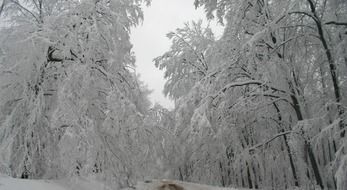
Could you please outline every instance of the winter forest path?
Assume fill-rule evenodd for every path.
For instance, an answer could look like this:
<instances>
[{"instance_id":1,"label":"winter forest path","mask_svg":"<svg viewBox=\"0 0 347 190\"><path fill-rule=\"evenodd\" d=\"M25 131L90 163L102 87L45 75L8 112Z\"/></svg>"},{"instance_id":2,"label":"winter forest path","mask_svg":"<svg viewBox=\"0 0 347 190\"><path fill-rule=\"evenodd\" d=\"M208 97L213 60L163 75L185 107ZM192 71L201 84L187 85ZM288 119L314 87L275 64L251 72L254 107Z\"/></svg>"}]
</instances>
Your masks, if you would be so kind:
<instances>
[{"instance_id":1,"label":"winter forest path","mask_svg":"<svg viewBox=\"0 0 347 190\"><path fill-rule=\"evenodd\" d=\"M224 188L212 186L186 182L171 180L153 180L149 181L140 183L136 186L136 190L247 190L245 189L225 188Z\"/></svg>"}]
</instances>

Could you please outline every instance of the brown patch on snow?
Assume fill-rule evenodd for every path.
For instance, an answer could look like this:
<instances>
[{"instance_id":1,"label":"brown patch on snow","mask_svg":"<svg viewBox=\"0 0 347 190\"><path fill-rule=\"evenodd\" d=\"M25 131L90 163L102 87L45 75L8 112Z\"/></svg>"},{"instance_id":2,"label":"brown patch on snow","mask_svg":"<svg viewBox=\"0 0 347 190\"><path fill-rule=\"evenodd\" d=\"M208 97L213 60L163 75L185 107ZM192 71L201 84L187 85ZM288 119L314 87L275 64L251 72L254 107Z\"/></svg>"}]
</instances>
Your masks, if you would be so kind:
<instances>
[{"instance_id":1,"label":"brown patch on snow","mask_svg":"<svg viewBox=\"0 0 347 190\"><path fill-rule=\"evenodd\" d=\"M163 184L160 186L159 186L158 190L184 190L184 188L176 184L172 183L167 183L163 182L165 183Z\"/></svg>"}]
</instances>

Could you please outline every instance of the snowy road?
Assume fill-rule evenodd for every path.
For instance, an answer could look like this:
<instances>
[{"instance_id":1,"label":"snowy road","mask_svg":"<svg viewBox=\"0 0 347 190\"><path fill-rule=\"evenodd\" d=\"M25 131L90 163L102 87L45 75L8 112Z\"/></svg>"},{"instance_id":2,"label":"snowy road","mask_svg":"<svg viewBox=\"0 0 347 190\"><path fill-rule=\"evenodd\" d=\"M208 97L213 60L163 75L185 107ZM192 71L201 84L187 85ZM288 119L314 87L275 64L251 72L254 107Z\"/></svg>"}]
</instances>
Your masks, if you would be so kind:
<instances>
[{"instance_id":1,"label":"snowy road","mask_svg":"<svg viewBox=\"0 0 347 190\"><path fill-rule=\"evenodd\" d=\"M136 188L136 190L239 190L241 189L227 188L215 187L211 186L185 182L172 180L151 180L153 181L143 182L138 184Z\"/></svg>"}]
</instances>

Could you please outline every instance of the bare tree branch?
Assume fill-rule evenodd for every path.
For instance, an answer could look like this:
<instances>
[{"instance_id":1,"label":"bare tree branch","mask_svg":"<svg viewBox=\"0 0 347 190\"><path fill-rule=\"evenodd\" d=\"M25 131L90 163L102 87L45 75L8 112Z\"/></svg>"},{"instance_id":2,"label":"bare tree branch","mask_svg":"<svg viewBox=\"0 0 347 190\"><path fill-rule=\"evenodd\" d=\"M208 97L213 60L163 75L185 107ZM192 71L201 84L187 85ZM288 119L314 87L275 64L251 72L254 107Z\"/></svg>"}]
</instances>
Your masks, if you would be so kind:
<instances>
[{"instance_id":1,"label":"bare tree branch","mask_svg":"<svg viewBox=\"0 0 347 190\"><path fill-rule=\"evenodd\" d=\"M0 7L0 17L4 9L6 2L6 0L3 0L3 1Z\"/></svg>"},{"instance_id":2,"label":"bare tree branch","mask_svg":"<svg viewBox=\"0 0 347 190\"><path fill-rule=\"evenodd\" d=\"M40 23L40 21L34 13L26 8L17 1L15 0L10 0L11 2L17 5L20 10L23 10L33 16L34 19L39 23Z\"/></svg>"},{"instance_id":3,"label":"bare tree branch","mask_svg":"<svg viewBox=\"0 0 347 190\"><path fill-rule=\"evenodd\" d=\"M347 23L345 22L331 21L323 23L326 25L334 25L343 26L347 26Z\"/></svg>"}]
</instances>

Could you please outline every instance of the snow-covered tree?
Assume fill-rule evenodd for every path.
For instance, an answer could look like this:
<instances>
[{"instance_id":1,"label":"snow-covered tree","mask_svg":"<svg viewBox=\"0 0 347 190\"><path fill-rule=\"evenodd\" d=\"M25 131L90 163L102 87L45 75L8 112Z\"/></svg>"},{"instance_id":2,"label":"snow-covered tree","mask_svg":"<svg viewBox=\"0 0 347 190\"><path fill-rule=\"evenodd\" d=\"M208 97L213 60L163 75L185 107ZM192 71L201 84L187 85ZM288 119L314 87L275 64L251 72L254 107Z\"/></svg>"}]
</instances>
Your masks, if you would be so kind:
<instances>
[{"instance_id":1,"label":"snow-covered tree","mask_svg":"<svg viewBox=\"0 0 347 190\"><path fill-rule=\"evenodd\" d=\"M175 135L191 142L183 144L182 167L187 168L184 179L209 183L256 188L268 188L283 189L295 186L307 188L317 186L321 188L344 189L342 180L346 172L343 160L345 156L346 104L343 94L346 88L345 77L346 66L345 61L346 54L344 46L346 38L346 3L342 1L310 1L284 1L250 0L245 1L207 0L195 0L195 7L204 7L208 18L212 19L216 17L222 23L226 23L224 35L218 40L208 45L212 51L207 54L205 50L195 49L198 55L202 53L209 66L202 77L186 79L194 82L188 91L182 90L183 94L176 103L176 127L181 131ZM166 76L170 76L168 83L182 80L170 67L181 62L174 59L178 56L165 56L172 51L183 52L184 48L175 51L174 47L163 56L167 65L162 64L160 68L166 69ZM198 47L197 42L187 43L186 47ZM189 36L199 36L199 33L194 33ZM184 65L188 69L192 69L189 65Z\"/></svg>"},{"instance_id":2,"label":"snow-covered tree","mask_svg":"<svg viewBox=\"0 0 347 190\"><path fill-rule=\"evenodd\" d=\"M150 1L128 0L103 0L65 1L33 0L29 1L11 0L3 2L1 11L4 24L0 34L1 93L0 97L1 113L1 167L13 176L27 178L78 176L89 176L93 175L118 187L131 187L142 173L135 172L142 162L143 142L137 137L142 135L144 112L149 108L147 96L148 92L139 81L133 69L135 65L129 35L131 27L136 26L143 18L141 7L142 2L149 5Z\"/></svg>"}]
</instances>

